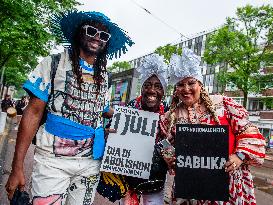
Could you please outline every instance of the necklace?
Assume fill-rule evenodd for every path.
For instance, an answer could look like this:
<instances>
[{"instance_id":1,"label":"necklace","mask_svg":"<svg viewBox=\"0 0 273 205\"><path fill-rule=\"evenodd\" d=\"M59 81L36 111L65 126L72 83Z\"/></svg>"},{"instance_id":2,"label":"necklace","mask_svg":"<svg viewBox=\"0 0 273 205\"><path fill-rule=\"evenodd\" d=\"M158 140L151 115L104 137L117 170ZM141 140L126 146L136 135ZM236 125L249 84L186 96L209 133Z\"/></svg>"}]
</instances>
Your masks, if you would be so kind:
<instances>
[{"instance_id":1,"label":"necklace","mask_svg":"<svg viewBox=\"0 0 273 205\"><path fill-rule=\"evenodd\" d=\"M93 65L87 63L84 59L80 58L79 62L81 67L86 70L91 72L94 71Z\"/></svg>"},{"instance_id":2,"label":"necklace","mask_svg":"<svg viewBox=\"0 0 273 205\"><path fill-rule=\"evenodd\" d=\"M202 104L196 103L194 105L187 107L184 105L178 106L178 114L177 112L178 119L178 123L184 124L188 123L193 124L198 124L202 121L199 120L204 117L205 114L206 116L206 109L203 108Z\"/></svg>"},{"instance_id":3,"label":"necklace","mask_svg":"<svg viewBox=\"0 0 273 205\"><path fill-rule=\"evenodd\" d=\"M196 124L198 120L197 113L196 114L196 109L193 107L188 107L187 112L188 110L188 121L192 124Z\"/></svg>"}]
</instances>

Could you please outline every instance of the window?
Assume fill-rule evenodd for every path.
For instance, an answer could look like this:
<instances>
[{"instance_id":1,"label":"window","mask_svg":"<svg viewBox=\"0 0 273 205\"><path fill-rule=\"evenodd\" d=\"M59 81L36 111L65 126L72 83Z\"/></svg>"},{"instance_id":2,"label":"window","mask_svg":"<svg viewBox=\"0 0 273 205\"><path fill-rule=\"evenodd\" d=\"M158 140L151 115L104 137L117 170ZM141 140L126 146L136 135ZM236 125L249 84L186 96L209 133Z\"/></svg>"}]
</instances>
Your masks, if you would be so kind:
<instances>
[{"instance_id":1,"label":"window","mask_svg":"<svg viewBox=\"0 0 273 205\"><path fill-rule=\"evenodd\" d=\"M200 65L201 69L201 72L203 76L206 72L205 73L206 67L204 64L204 61L202 57L201 60Z\"/></svg>"},{"instance_id":2,"label":"window","mask_svg":"<svg viewBox=\"0 0 273 205\"><path fill-rule=\"evenodd\" d=\"M200 36L195 38L194 51L197 55L201 56L202 47L203 35Z\"/></svg>"},{"instance_id":3,"label":"window","mask_svg":"<svg viewBox=\"0 0 273 205\"><path fill-rule=\"evenodd\" d=\"M263 130L263 136L267 137L268 138L269 138L270 130L265 128Z\"/></svg>"},{"instance_id":4,"label":"window","mask_svg":"<svg viewBox=\"0 0 273 205\"><path fill-rule=\"evenodd\" d=\"M207 67L207 74L214 74L215 68L215 66L208 64Z\"/></svg>"},{"instance_id":5,"label":"window","mask_svg":"<svg viewBox=\"0 0 273 205\"><path fill-rule=\"evenodd\" d=\"M214 75L210 75L209 85L212 86L213 86L214 79Z\"/></svg>"},{"instance_id":6,"label":"window","mask_svg":"<svg viewBox=\"0 0 273 205\"><path fill-rule=\"evenodd\" d=\"M249 110L252 111L256 111L263 110L264 104L261 100L257 99L253 99L255 100L250 100L249 103Z\"/></svg>"},{"instance_id":7,"label":"window","mask_svg":"<svg viewBox=\"0 0 273 205\"><path fill-rule=\"evenodd\" d=\"M203 56L201 59L200 66L203 66L204 65L204 61Z\"/></svg>"},{"instance_id":8,"label":"window","mask_svg":"<svg viewBox=\"0 0 273 205\"><path fill-rule=\"evenodd\" d=\"M188 48L191 49L192 47L192 40L189 40L188 43Z\"/></svg>"},{"instance_id":9,"label":"window","mask_svg":"<svg viewBox=\"0 0 273 205\"><path fill-rule=\"evenodd\" d=\"M137 60L136 58L133 62L133 67L135 67L136 69L137 65Z\"/></svg>"},{"instance_id":10,"label":"window","mask_svg":"<svg viewBox=\"0 0 273 205\"><path fill-rule=\"evenodd\" d=\"M141 62L142 58L139 58L137 62L137 67L139 67Z\"/></svg>"},{"instance_id":11,"label":"window","mask_svg":"<svg viewBox=\"0 0 273 205\"><path fill-rule=\"evenodd\" d=\"M233 98L233 100L234 100L238 103L242 105L243 105L243 98Z\"/></svg>"},{"instance_id":12,"label":"window","mask_svg":"<svg viewBox=\"0 0 273 205\"><path fill-rule=\"evenodd\" d=\"M259 128L259 130L264 137L268 139L270 138L270 129L266 128Z\"/></svg>"},{"instance_id":13,"label":"window","mask_svg":"<svg viewBox=\"0 0 273 205\"><path fill-rule=\"evenodd\" d=\"M228 82L225 89L227 91L234 91L238 90L236 85L234 83L230 82Z\"/></svg>"},{"instance_id":14,"label":"window","mask_svg":"<svg viewBox=\"0 0 273 205\"><path fill-rule=\"evenodd\" d=\"M219 87L217 81L218 80L214 80L213 87L213 91L211 92L216 93L220 92L219 91Z\"/></svg>"},{"instance_id":15,"label":"window","mask_svg":"<svg viewBox=\"0 0 273 205\"><path fill-rule=\"evenodd\" d=\"M209 75L205 75L205 86L209 86L209 79L210 81L209 77L211 77Z\"/></svg>"},{"instance_id":16,"label":"window","mask_svg":"<svg viewBox=\"0 0 273 205\"><path fill-rule=\"evenodd\" d=\"M201 42L197 44L196 45L196 54L200 56L201 56L202 46L202 42Z\"/></svg>"},{"instance_id":17,"label":"window","mask_svg":"<svg viewBox=\"0 0 273 205\"><path fill-rule=\"evenodd\" d=\"M214 75L204 75L203 78L204 85L207 89L209 92L209 93L213 92L213 87L214 79Z\"/></svg>"}]
</instances>

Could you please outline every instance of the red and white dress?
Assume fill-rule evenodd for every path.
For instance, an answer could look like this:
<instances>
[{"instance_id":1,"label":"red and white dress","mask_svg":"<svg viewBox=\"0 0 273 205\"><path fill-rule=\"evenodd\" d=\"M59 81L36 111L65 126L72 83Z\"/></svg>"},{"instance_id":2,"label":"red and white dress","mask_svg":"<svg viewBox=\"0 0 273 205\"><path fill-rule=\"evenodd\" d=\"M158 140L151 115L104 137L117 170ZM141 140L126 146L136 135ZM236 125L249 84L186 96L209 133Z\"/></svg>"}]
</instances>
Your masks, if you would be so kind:
<instances>
[{"instance_id":1,"label":"red and white dress","mask_svg":"<svg viewBox=\"0 0 273 205\"><path fill-rule=\"evenodd\" d=\"M230 155L236 152L242 152L247 156L245 162L232 174L230 174L229 193L230 194L228 202L218 201L197 200L175 199L173 204L180 205L195 204L200 205L204 204L209 205L256 205L256 200L254 194L254 188L252 176L249 169L249 165L260 165L263 163L265 155L265 141L263 136L259 132L256 126L251 123L248 119L248 113L243 106L239 104L232 99L221 95L211 96L217 115L221 125L229 125L229 155ZM188 110L182 106L178 106L175 112L176 114L176 122L179 123L208 124L214 125L216 123L211 114L206 109L203 113L199 105L194 105L192 109ZM169 124L169 118L170 114L168 111L161 120L160 125L162 129L160 133L164 135L165 131ZM175 133L175 124L171 130ZM188 115L183 115L186 111ZM186 118L182 116L188 116Z\"/></svg>"}]
</instances>

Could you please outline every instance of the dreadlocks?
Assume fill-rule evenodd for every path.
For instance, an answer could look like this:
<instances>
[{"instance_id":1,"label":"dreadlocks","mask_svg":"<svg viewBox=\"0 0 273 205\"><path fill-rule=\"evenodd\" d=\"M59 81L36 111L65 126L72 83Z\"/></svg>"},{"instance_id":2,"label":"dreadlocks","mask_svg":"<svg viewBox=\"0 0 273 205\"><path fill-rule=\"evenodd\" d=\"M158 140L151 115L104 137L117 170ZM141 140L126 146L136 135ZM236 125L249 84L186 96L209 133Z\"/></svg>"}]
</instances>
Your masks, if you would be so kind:
<instances>
[{"instance_id":1,"label":"dreadlocks","mask_svg":"<svg viewBox=\"0 0 273 205\"><path fill-rule=\"evenodd\" d=\"M107 63L106 52L102 52L100 53L99 53L93 66L94 68L94 78L96 83L97 89L97 94L100 90L100 86L103 79L102 74L104 72L106 72L106 65ZM106 47L107 49L107 46Z\"/></svg>"},{"instance_id":2,"label":"dreadlocks","mask_svg":"<svg viewBox=\"0 0 273 205\"><path fill-rule=\"evenodd\" d=\"M81 84L83 83L82 72L82 68L81 68L79 63L80 49L80 42L79 40L82 36L82 29L81 31L82 26L88 24L87 22L86 22L79 26L78 31L74 37L73 42L71 46L69 54L70 54L70 58L72 62L72 68L73 72L76 77L79 88L81 91ZM96 86L96 93L98 94L100 91L100 87L101 83L103 80L103 73L106 72L107 56L108 42L105 47L97 56L95 61L93 65L94 71L94 79Z\"/></svg>"},{"instance_id":3,"label":"dreadlocks","mask_svg":"<svg viewBox=\"0 0 273 205\"><path fill-rule=\"evenodd\" d=\"M81 89L81 83L83 82L82 75L82 70L79 64L79 61L80 51L78 46L72 46L70 52L70 58L72 62L72 68L73 72L76 77L79 88Z\"/></svg>"}]
</instances>

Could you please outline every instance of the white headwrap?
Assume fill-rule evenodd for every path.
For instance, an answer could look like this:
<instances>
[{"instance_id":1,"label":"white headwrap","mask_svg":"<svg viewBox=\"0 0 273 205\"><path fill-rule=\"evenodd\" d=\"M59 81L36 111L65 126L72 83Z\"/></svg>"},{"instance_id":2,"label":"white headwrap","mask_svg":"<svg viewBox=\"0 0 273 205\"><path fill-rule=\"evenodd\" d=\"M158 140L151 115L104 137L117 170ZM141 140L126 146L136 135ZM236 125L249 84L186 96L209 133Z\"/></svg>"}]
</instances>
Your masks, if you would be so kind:
<instances>
[{"instance_id":1,"label":"white headwrap","mask_svg":"<svg viewBox=\"0 0 273 205\"><path fill-rule=\"evenodd\" d=\"M203 76L202 76L200 63L201 61L201 57L196 55L193 51L187 48L183 48L182 52L182 56L180 56L176 54L172 55L169 66L170 77L169 82L170 84L174 85L180 81L188 77L192 77L196 79L202 83L203 81Z\"/></svg>"},{"instance_id":2,"label":"white headwrap","mask_svg":"<svg viewBox=\"0 0 273 205\"><path fill-rule=\"evenodd\" d=\"M158 55L159 54L152 54L148 56L143 58L140 63L140 65L137 69L137 70L140 74L141 86L142 88L143 83L149 78L153 75L156 75L160 81L163 87L164 91L164 93L166 93L167 83L167 76L168 78L167 71L167 65L164 61L164 59L163 57Z\"/></svg>"}]
</instances>

